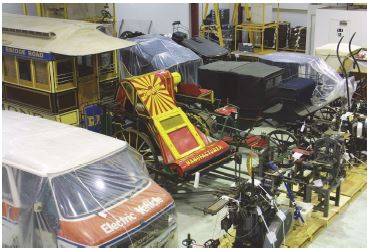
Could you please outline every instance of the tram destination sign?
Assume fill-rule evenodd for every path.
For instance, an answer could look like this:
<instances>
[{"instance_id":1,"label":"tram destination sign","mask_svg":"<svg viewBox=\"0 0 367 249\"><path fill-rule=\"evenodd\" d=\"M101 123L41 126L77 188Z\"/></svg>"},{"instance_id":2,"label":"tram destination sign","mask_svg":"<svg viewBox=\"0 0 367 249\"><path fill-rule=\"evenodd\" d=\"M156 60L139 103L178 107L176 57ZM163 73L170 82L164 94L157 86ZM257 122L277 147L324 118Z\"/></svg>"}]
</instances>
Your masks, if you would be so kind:
<instances>
[{"instance_id":1,"label":"tram destination sign","mask_svg":"<svg viewBox=\"0 0 367 249\"><path fill-rule=\"evenodd\" d=\"M49 53L42 52L24 49L11 47L5 46L4 45L2 50L3 54L8 54L26 58L33 59L50 61L54 59L54 58L53 54Z\"/></svg>"}]
</instances>

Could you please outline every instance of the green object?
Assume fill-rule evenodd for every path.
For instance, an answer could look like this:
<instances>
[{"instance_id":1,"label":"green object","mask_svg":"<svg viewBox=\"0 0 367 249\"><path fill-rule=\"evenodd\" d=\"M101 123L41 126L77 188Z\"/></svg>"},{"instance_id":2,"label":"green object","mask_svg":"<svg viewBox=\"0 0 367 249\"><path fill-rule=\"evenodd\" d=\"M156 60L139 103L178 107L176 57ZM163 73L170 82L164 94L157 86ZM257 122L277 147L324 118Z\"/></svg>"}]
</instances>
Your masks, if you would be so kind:
<instances>
[{"instance_id":1,"label":"green object","mask_svg":"<svg viewBox=\"0 0 367 249\"><path fill-rule=\"evenodd\" d=\"M104 111L102 118L102 134L104 134L110 136L112 135L112 114L113 113Z\"/></svg>"}]
</instances>

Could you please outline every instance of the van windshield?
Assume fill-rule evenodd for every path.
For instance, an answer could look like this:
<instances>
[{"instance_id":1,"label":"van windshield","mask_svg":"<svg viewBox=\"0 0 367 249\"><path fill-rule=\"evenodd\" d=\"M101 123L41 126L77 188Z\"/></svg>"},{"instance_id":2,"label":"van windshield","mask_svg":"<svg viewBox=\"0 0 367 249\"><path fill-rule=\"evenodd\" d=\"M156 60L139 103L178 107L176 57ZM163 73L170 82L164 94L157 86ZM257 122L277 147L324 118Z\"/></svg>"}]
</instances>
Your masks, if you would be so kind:
<instances>
[{"instance_id":1,"label":"van windshield","mask_svg":"<svg viewBox=\"0 0 367 249\"><path fill-rule=\"evenodd\" d=\"M123 199L127 198L148 185L150 180L143 162L135 152L129 149L125 149L99 161L94 162L71 172L52 178L51 182L55 195L56 201L62 216L67 219L78 218L101 211L102 209L110 206Z\"/></svg>"}]
</instances>

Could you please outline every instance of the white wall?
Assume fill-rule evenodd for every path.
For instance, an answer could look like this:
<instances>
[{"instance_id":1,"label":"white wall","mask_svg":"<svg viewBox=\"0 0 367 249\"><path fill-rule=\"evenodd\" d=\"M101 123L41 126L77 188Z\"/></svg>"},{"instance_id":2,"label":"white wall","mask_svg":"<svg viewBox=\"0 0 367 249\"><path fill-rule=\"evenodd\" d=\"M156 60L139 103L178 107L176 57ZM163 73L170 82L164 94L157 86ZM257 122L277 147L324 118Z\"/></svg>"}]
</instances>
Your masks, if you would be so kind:
<instances>
[{"instance_id":1,"label":"white wall","mask_svg":"<svg viewBox=\"0 0 367 249\"><path fill-rule=\"evenodd\" d=\"M279 12L279 20L282 21L286 21L290 23L292 27L299 26L307 26L307 10L284 9L283 9L280 9ZM276 20L277 16L277 10L273 8L273 19Z\"/></svg>"},{"instance_id":2,"label":"white wall","mask_svg":"<svg viewBox=\"0 0 367 249\"><path fill-rule=\"evenodd\" d=\"M151 33L172 33L172 21L180 20L182 24L188 28L190 28L190 7L189 3L116 3L116 17L118 24L118 29L122 18L123 19L136 20L129 23L134 25L138 19L138 21L152 21ZM23 3L2 3L2 11L4 12L16 14L23 14ZM35 7L34 3L27 4L28 14L31 15L36 15ZM112 11L112 8L109 9Z\"/></svg>"},{"instance_id":3,"label":"white wall","mask_svg":"<svg viewBox=\"0 0 367 249\"><path fill-rule=\"evenodd\" d=\"M190 28L190 7L189 3L124 3L116 3L116 15L119 26L121 19L140 20L152 20L151 33L172 33L172 21L180 20L182 25L187 26L185 27Z\"/></svg>"},{"instance_id":4,"label":"white wall","mask_svg":"<svg viewBox=\"0 0 367 249\"><path fill-rule=\"evenodd\" d=\"M2 12L10 13L15 14L23 14L23 3L2 3ZM36 15L36 4L34 3L27 3L27 11L28 15Z\"/></svg>"},{"instance_id":5,"label":"white wall","mask_svg":"<svg viewBox=\"0 0 367 249\"><path fill-rule=\"evenodd\" d=\"M19 3L2 3L2 12L10 13L15 14L23 14L23 4Z\"/></svg>"},{"instance_id":6,"label":"white wall","mask_svg":"<svg viewBox=\"0 0 367 249\"><path fill-rule=\"evenodd\" d=\"M343 36L344 36L343 43L348 43L351 36L356 32L353 42L354 45L358 45L363 47L367 47L367 34L365 25L367 20L367 10L348 10L327 8L323 9L318 9L316 10L315 41L315 48L324 45L328 43L337 43L340 39L337 35L337 28L343 28L344 31ZM340 26L338 21L346 21L348 24L345 26Z\"/></svg>"}]
</instances>

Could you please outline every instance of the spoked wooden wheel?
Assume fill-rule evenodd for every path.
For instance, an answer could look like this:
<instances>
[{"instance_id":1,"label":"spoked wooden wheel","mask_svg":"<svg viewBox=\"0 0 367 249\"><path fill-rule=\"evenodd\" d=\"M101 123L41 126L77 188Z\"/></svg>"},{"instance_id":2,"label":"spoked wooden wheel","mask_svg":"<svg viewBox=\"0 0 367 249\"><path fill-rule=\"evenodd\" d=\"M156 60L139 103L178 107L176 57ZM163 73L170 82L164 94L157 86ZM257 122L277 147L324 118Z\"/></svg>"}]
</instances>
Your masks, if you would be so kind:
<instances>
[{"instance_id":1,"label":"spoked wooden wheel","mask_svg":"<svg viewBox=\"0 0 367 249\"><path fill-rule=\"evenodd\" d=\"M344 176L342 158L343 160L343 152L344 150L341 144L335 139L328 137L319 138L315 143L314 147L314 151L315 161L320 162L323 167L329 176L329 181L335 181L338 177Z\"/></svg>"},{"instance_id":2,"label":"spoked wooden wheel","mask_svg":"<svg viewBox=\"0 0 367 249\"><path fill-rule=\"evenodd\" d=\"M291 150L292 148L297 146L298 145L298 141L296 137L292 134L289 132L285 130L280 130L278 129L273 131L268 134L268 138L271 145L276 146L276 151L277 153L276 158L273 159L280 165L278 166L287 167L288 167L294 164L292 163L287 161L289 158L290 153L291 155Z\"/></svg>"},{"instance_id":3,"label":"spoked wooden wheel","mask_svg":"<svg viewBox=\"0 0 367 249\"><path fill-rule=\"evenodd\" d=\"M155 169L159 170L160 168L160 164L156 150L153 144L149 138L146 134L142 132L138 132L138 131L132 128L129 128L125 129L121 129L117 131L113 134L113 138L114 137L127 142L130 146L136 150L142 155L145 162L149 170L152 171L151 169ZM157 174L153 174L155 179L157 176Z\"/></svg>"},{"instance_id":4,"label":"spoked wooden wheel","mask_svg":"<svg viewBox=\"0 0 367 249\"><path fill-rule=\"evenodd\" d=\"M274 130L268 134L268 137L271 143L272 143L282 150L283 152L289 149L290 147L299 145L298 144L298 141L296 137L291 133L285 130L284 130L276 129L278 130Z\"/></svg>"},{"instance_id":5,"label":"spoked wooden wheel","mask_svg":"<svg viewBox=\"0 0 367 249\"><path fill-rule=\"evenodd\" d=\"M330 107L326 106L317 111L314 116L315 118L327 121L333 121L333 118L334 120L336 114L336 110Z\"/></svg>"}]
</instances>

